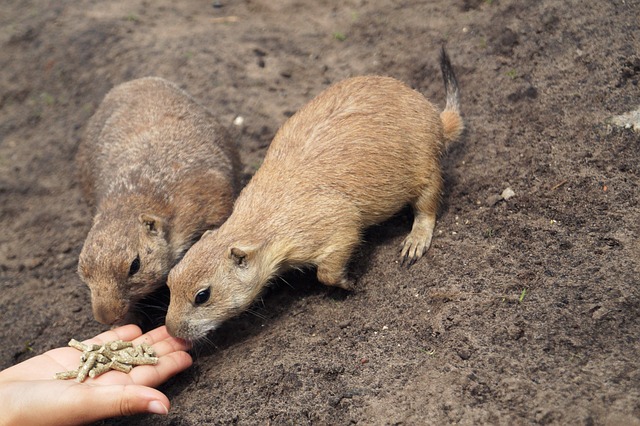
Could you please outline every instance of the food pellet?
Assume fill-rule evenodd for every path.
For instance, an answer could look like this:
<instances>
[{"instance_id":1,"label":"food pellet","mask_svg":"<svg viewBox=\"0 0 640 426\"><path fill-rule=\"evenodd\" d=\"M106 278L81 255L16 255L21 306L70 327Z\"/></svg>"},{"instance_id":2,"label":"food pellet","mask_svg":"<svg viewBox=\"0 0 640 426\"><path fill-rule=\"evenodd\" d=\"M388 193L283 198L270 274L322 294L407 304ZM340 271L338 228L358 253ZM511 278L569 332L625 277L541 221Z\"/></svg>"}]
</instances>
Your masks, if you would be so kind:
<instances>
[{"instance_id":1,"label":"food pellet","mask_svg":"<svg viewBox=\"0 0 640 426\"><path fill-rule=\"evenodd\" d=\"M76 379L77 382L83 382L87 376L89 372L95 364L98 353L92 352L87 356L87 360L83 363L78 372Z\"/></svg>"},{"instance_id":2,"label":"food pellet","mask_svg":"<svg viewBox=\"0 0 640 426\"><path fill-rule=\"evenodd\" d=\"M125 373L129 373L133 367L132 365L123 363L115 360L112 360L109 365L112 369L120 371Z\"/></svg>"},{"instance_id":3,"label":"food pellet","mask_svg":"<svg viewBox=\"0 0 640 426\"><path fill-rule=\"evenodd\" d=\"M132 342L125 342L121 340L117 340L119 341L114 341L109 343L109 348L113 351L118 351L125 348L129 348L133 346Z\"/></svg>"},{"instance_id":4,"label":"food pellet","mask_svg":"<svg viewBox=\"0 0 640 426\"><path fill-rule=\"evenodd\" d=\"M93 367L89 372L89 377L94 378L110 370L111 370L111 366L108 364L100 363Z\"/></svg>"},{"instance_id":5,"label":"food pellet","mask_svg":"<svg viewBox=\"0 0 640 426\"><path fill-rule=\"evenodd\" d=\"M78 370L76 369L77 370L73 370L56 373L54 377L57 379L63 379L61 380L68 379L72 379L76 378L78 374Z\"/></svg>"},{"instance_id":6,"label":"food pellet","mask_svg":"<svg viewBox=\"0 0 640 426\"><path fill-rule=\"evenodd\" d=\"M82 352L78 369L74 370L56 373L54 377L57 379L75 379L79 382L83 382L88 377L95 378L108 371L113 370L129 373L133 367L140 365L153 365L157 364L159 360L155 355L154 349L148 344L135 345L131 342L119 340L106 343L102 345L92 344L85 344L74 339L70 339L68 345Z\"/></svg>"}]
</instances>

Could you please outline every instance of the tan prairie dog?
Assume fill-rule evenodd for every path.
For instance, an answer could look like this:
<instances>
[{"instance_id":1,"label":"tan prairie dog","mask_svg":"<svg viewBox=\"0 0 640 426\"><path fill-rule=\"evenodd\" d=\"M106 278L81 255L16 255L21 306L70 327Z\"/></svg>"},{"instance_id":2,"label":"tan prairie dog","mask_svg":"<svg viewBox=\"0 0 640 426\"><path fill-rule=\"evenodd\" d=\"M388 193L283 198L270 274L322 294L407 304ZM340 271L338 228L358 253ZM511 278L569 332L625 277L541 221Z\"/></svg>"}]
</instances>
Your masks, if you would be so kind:
<instances>
[{"instance_id":1,"label":"tan prairie dog","mask_svg":"<svg viewBox=\"0 0 640 426\"><path fill-rule=\"evenodd\" d=\"M237 193L239 161L235 146L225 131L207 110L174 84L161 78L150 77L135 80L117 86L108 93L89 123L77 155L83 194L95 208L94 220L80 254L78 269L80 277L90 288L94 318L104 324L115 324L131 319L128 314L132 305L164 284L169 271L205 230L220 226L232 211L233 201Z\"/></svg>"},{"instance_id":2,"label":"tan prairie dog","mask_svg":"<svg viewBox=\"0 0 640 426\"><path fill-rule=\"evenodd\" d=\"M351 287L346 275L346 266L365 229L389 218L410 202L416 212L413 228L404 241L401 256L410 263L420 258L430 246L442 185L440 159L446 144L460 136L463 126L460 115L457 83L448 58L443 48L441 64L447 95L446 107L441 113L417 91L392 78L371 76L351 78L329 87L290 118L277 133L261 166L235 202L232 214L220 228L204 234L170 273L168 283L171 295L166 324L171 335L190 340L198 340L227 319L246 309L274 276L289 268L316 266L318 281L329 286Z\"/></svg>"}]
</instances>

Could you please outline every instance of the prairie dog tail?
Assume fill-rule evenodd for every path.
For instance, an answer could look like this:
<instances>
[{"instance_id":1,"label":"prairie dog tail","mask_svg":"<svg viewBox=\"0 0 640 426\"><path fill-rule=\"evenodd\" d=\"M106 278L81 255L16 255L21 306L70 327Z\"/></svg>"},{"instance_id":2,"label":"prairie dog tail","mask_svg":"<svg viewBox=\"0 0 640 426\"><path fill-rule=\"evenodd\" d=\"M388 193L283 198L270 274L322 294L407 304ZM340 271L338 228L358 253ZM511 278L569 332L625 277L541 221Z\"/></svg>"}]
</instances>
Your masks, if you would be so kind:
<instances>
[{"instance_id":1,"label":"prairie dog tail","mask_svg":"<svg viewBox=\"0 0 640 426\"><path fill-rule=\"evenodd\" d=\"M460 98L458 84L449 58L443 45L441 52L441 69L444 81L446 96L446 107L440 115L443 124L445 141L447 145L457 139L462 133L464 126L460 113Z\"/></svg>"}]
</instances>

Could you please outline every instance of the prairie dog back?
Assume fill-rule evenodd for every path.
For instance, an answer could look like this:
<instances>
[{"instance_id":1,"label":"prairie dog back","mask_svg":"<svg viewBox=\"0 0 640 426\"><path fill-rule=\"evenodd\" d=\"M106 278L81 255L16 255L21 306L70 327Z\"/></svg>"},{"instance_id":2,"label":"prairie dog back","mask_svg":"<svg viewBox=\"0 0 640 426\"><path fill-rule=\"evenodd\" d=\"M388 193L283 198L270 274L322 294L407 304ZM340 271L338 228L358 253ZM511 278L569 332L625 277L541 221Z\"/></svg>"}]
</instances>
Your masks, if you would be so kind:
<instances>
[{"instance_id":1,"label":"prairie dog back","mask_svg":"<svg viewBox=\"0 0 640 426\"><path fill-rule=\"evenodd\" d=\"M88 124L85 138L79 149L80 178L88 201L96 203L125 186L155 184L174 185L190 175L190 170L206 171L210 173L220 173L237 180L238 154L226 131L220 126L212 115L185 92L169 81L155 77L147 77L121 84L109 92Z\"/></svg>"},{"instance_id":2,"label":"prairie dog back","mask_svg":"<svg viewBox=\"0 0 640 426\"><path fill-rule=\"evenodd\" d=\"M304 106L281 127L273 141L266 156L250 185L265 185L272 181L274 175L288 176L287 182L292 176L307 189L329 190L347 199L360 214L363 228L384 221L418 195L424 186L429 184L439 170L439 161L445 145L442 126L436 108L420 94L396 79L376 76L354 77L338 83ZM262 190L245 191L247 198L261 198Z\"/></svg>"},{"instance_id":3,"label":"prairie dog back","mask_svg":"<svg viewBox=\"0 0 640 426\"><path fill-rule=\"evenodd\" d=\"M83 193L95 210L95 217L79 258L79 274L91 290L94 315L98 321L111 324L123 321L134 303L163 284L170 269L205 230L220 226L230 213L237 190L239 162L235 146L224 129L207 110L174 84L160 78L148 77L121 84L109 92L89 122L77 156Z\"/></svg>"}]
</instances>

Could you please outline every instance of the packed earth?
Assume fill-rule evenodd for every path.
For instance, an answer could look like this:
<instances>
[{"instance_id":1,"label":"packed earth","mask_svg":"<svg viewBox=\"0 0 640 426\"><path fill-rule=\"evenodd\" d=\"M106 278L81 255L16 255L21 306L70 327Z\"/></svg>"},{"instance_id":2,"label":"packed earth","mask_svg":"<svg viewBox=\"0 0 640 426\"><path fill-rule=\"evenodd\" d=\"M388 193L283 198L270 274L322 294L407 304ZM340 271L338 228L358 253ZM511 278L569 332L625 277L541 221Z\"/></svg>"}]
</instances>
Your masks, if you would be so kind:
<instances>
[{"instance_id":1,"label":"packed earth","mask_svg":"<svg viewBox=\"0 0 640 426\"><path fill-rule=\"evenodd\" d=\"M172 401L168 417L139 416L105 420L104 425L279 425L566 424L591 425L640 425L640 127L637 110L640 106L640 0L577 1L453 0L416 1L384 0L244 0L125 0L3 0L0 4L0 352L0 369L67 343L72 336L82 340L107 329L92 318L89 291L76 274L78 256L92 220L92 212L80 193L75 155L86 124L109 89L122 82L153 74L173 81L213 112L239 144L245 183L258 168L273 136L287 118L329 85L351 76L370 74L388 75L402 80L442 108L445 100L437 53L445 44L459 81L465 132L443 158L445 190L432 245L426 256L408 269L400 264L400 244L412 226L410 208L368 231L348 270L357 281L353 292L321 286L312 270L291 273L275 281L249 311L225 324L192 350L195 364L160 387ZM138 306L143 326L161 324L168 299L163 291Z\"/></svg>"}]
</instances>

